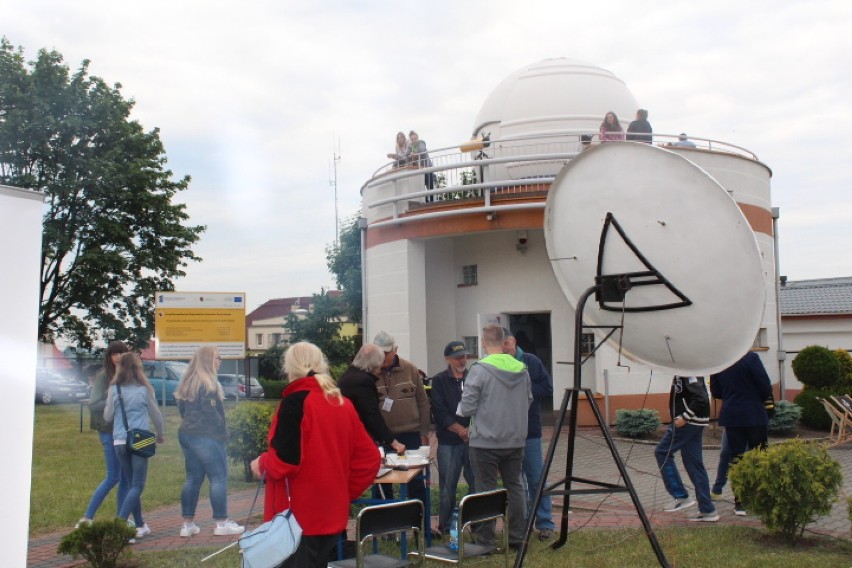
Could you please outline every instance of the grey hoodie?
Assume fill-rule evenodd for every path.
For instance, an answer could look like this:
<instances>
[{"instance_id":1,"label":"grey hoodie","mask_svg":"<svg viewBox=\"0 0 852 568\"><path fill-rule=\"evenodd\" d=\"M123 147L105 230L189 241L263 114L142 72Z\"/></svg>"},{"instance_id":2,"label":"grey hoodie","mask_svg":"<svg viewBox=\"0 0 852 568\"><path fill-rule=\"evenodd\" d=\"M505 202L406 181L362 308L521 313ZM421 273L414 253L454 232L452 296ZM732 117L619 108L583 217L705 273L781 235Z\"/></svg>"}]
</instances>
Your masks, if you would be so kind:
<instances>
[{"instance_id":1,"label":"grey hoodie","mask_svg":"<svg viewBox=\"0 0 852 568\"><path fill-rule=\"evenodd\" d=\"M510 355L504 354L493 354L483 359L470 369L458 407L457 414L461 416L472 416L469 445L476 448L505 449L521 448L525 446L528 427L528 408L533 399L530 378L525 365Z\"/></svg>"}]
</instances>

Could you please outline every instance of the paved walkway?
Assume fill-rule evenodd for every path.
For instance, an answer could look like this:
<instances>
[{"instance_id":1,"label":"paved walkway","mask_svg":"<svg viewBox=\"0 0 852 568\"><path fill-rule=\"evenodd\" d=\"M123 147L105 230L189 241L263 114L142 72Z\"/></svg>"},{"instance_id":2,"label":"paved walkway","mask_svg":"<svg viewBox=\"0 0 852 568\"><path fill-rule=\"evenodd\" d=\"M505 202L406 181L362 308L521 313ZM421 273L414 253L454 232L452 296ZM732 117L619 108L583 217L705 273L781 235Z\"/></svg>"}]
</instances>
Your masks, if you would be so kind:
<instances>
[{"instance_id":1,"label":"paved walkway","mask_svg":"<svg viewBox=\"0 0 852 568\"><path fill-rule=\"evenodd\" d=\"M655 445L618 440L617 447L628 468L630 476L644 509L654 527L660 528L677 525L697 527L685 519L696 509L683 513L665 513L661 510L671 502L660 477L653 453ZM133 546L137 551L226 546L235 537L214 537L209 502L201 500L196 514L202 533L189 539L179 537L181 518L178 504L146 512L145 518L153 532ZM571 529L588 528L642 527L628 493L616 493L604 496L572 496L569 520ZM574 476L610 483L619 483L618 471L600 430L590 429L578 432L574 464ZM57 555L56 550L61 538L71 529L32 538L29 542L28 567L46 568L81 566L83 561L72 561L70 557ZM837 502L830 514L809 527L809 532L849 538L850 529L845 503ZM734 516L733 500L727 487L724 500L717 504L721 523L760 527L760 522L755 518ZM229 496L229 510L233 518L242 523L247 516L255 490L233 491ZM842 465L845 494L852 494L852 443L831 450L831 454ZM556 480L564 477L567 457L567 432L560 436L549 479ZM709 448L704 450L704 459L712 480L718 463L719 448ZM559 523L561 499L555 498L554 520ZM545 452L552 433L550 428L544 427ZM261 496L251 526L258 522ZM437 472L433 467L432 478L437 480Z\"/></svg>"}]
</instances>

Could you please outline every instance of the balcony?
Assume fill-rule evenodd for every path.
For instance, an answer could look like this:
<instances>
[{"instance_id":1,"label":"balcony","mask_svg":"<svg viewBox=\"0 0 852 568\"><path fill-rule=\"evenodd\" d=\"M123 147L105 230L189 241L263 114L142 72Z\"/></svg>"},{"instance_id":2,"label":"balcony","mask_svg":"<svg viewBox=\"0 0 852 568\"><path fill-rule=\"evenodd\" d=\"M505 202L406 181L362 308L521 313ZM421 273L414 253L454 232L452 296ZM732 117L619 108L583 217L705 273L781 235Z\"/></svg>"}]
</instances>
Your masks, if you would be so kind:
<instances>
[{"instance_id":1,"label":"balcony","mask_svg":"<svg viewBox=\"0 0 852 568\"><path fill-rule=\"evenodd\" d=\"M380 167L361 189L365 216L371 229L480 213L490 221L502 212L544 209L548 190L561 168L583 150L580 137L583 133L592 136L592 146L599 143L597 133L562 132L491 140L487 145L476 145L472 151L462 151L459 146L443 148L430 152L433 166L426 168L411 166L395 168L393 162ZM677 146L678 135L654 134L654 144L683 154L696 153L722 154L757 162L757 156L748 150L728 143L702 138L690 138L696 147ZM426 190L426 175L434 175L434 190Z\"/></svg>"}]
</instances>

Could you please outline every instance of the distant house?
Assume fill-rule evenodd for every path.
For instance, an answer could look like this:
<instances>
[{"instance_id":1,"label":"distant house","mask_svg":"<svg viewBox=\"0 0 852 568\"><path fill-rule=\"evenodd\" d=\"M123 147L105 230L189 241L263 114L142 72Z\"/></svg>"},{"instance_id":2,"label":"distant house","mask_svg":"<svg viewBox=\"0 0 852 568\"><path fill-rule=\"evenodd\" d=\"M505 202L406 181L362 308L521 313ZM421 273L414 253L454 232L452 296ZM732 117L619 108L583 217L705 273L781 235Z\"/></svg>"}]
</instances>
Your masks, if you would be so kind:
<instances>
[{"instance_id":1,"label":"distant house","mask_svg":"<svg viewBox=\"0 0 852 568\"><path fill-rule=\"evenodd\" d=\"M791 363L801 349L810 345L819 345L832 349L843 349L852 352L852 276L798 281L786 281L783 277L780 289L780 308L782 327L783 348L787 355L784 372L788 393L788 399L795 395L802 387L793 374Z\"/></svg>"},{"instance_id":2,"label":"distant house","mask_svg":"<svg viewBox=\"0 0 852 568\"><path fill-rule=\"evenodd\" d=\"M284 326L290 313L303 316L311 312L314 308L312 296L271 299L267 301L246 316L247 338L247 350L251 353L258 353L289 339L289 333ZM358 325L353 322L349 322L344 319L341 323L340 335L346 337L356 336L358 332ZM343 294L337 290L329 290L325 294L330 297L338 297Z\"/></svg>"}]
</instances>

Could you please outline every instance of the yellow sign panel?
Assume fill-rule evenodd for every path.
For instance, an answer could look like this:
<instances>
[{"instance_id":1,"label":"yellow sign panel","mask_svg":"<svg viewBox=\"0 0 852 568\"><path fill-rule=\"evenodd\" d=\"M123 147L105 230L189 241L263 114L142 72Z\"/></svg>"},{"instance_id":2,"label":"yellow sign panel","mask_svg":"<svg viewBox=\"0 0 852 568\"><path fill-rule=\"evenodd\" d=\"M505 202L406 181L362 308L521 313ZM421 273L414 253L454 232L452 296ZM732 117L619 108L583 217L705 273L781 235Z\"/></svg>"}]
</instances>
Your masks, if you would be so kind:
<instances>
[{"instance_id":1,"label":"yellow sign panel","mask_svg":"<svg viewBox=\"0 0 852 568\"><path fill-rule=\"evenodd\" d=\"M221 358L243 358L245 354L245 298L243 293L173 292L158 292L156 296L155 313L156 357L160 359L190 359L201 345L212 345L218 347Z\"/></svg>"}]
</instances>

